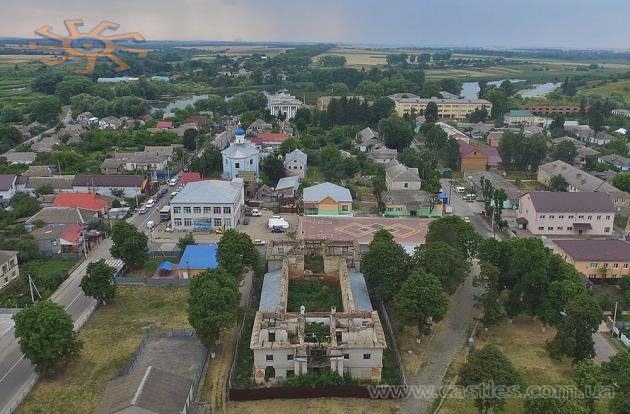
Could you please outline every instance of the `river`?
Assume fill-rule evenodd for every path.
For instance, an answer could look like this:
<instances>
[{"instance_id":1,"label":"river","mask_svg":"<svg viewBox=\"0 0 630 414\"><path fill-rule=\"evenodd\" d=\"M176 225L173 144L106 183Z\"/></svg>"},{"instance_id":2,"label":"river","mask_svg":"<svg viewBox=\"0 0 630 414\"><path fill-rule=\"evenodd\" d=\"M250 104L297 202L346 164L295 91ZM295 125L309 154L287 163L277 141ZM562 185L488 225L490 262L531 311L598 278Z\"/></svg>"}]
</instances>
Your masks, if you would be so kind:
<instances>
[{"instance_id":1,"label":"river","mask_svg":"<svg viewBox=\"0 0 630 414\"><path fill-rule=\"evenodd\" d=\"M537 84L533 84L530 88L519 91L518 94L525 98L539 97L543 96L559 87L562 83L555 83L547 82L549 83ZM461 96L467 99L477 99L480 90L478 82L463 82L463 86L460 95ZM493 85L498 86L505 80L499 80L495 81L489 81L487 85ZM513 83L524 82L524 80L518 79L508 79Z\"/></svg>"}]
</instances>

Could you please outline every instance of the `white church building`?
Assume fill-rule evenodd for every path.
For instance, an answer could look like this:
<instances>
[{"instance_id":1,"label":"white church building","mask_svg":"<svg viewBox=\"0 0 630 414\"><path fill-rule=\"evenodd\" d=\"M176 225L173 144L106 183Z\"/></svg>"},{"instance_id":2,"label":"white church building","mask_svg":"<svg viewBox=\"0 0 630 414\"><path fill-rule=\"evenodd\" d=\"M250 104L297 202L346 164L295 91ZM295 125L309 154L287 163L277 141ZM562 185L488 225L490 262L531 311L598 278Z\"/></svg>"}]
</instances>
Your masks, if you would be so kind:
<instances>
[{"instance_id":1,"label":"white church building","mask_svg":"<svg viewBox=\"0 0 630 414\"><path fill-rule=\"evenodd\" d=\"M235 141L228 147L222 151L223 167L223 177L227 179L242 178L246 181L256 181L259 177L260 152L252 142L245 140L245 131L239 126L235 132Z\"/></svg>"}]
</instances>

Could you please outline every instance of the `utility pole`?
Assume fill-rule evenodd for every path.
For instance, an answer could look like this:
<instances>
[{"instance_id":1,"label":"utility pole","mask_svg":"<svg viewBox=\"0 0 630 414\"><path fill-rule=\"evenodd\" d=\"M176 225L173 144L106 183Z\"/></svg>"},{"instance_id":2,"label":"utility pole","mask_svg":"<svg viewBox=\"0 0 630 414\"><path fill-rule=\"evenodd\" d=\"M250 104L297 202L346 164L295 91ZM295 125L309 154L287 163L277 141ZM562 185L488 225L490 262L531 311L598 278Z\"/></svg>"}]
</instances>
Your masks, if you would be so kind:
<instances>
[{"instance_id":1,"label":"utility pole","mask_svg":"<svg viewBox=\"0 0 630 414\"><path fill-rule=\"evenodd\" d=\"M29 286L32 303L35 304L35 297L34 293L36 293L39 299L41 299L41 295L32 279L30 272L28 275Z\"/></svg>"},{"instance_id":2,"label":"utility pole","mask_svg":"<svg viewBox=\"0 0 630 414\"><path fill-rule=\"evenodd\" d=\"M617 311L618 303L616 300L615 305L613 319L613 327L612 332L614 337L615 333L614 330L616 326L616 321Z\"/></svg>"}]
</instances>

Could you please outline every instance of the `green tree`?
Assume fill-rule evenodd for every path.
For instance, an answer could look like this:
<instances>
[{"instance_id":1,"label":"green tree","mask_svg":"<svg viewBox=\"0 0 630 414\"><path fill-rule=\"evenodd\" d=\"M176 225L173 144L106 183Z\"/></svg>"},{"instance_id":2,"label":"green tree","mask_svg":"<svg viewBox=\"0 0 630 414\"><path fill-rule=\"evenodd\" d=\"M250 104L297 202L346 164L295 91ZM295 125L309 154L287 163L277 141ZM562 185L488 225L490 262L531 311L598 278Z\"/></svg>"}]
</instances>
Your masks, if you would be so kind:
<instances>
[{"instance_id":1,"label":"green tree","mask_svg":"<svg viewBox=\"0 0 630 414\"><path fill-rule=\"evenodd\" d=\"M221 330L230 326L235 322L239 314L239 301L238 280L224 269L218 268L201 272L191 279L189 291L190 295L188 301L188 320L200 339L205 345L209 346L213 340L218 339Z\"/></svg>"},{"instance_id":2,"label":"green tree","mask_svg":"<svg viewBox=\"0 0 630 414\"><path fill-rule=\"evenodd\" d=\"M444 130L437 125L433 125L426 134L425 144L427 148L437 153L441 153L446 145L448 140L448 136Z\"/></svg>"},{"instance_id":3,"label":"green tree","mask_svg":"<svg viewBox=\"0 0 630 414\"><path fill-rule=\"evenodd\" d=\"M54 93L58 83L59 83L65 78L61 73L51 70L45 70L34 78L31 82L31 89L35 92L39 92L44 93L49 95Z\"/></svg>"},{"instance_id":4,"label":"green tree","mask_svg":"<svg viewBox=\"0 0 630 414\"><path fill-rule=\"evenodd\" d=\"M55 89L55 94L62 103L66 104L70 103L70 97L81 94L89 94L94 90L95 83L86 78L80 77L69 77L58 83Z\"/></svg>"},{"instance_id":5,"label":"green tree","mask_svg":"<svg viewBox=\"0 0 630 414\"><path fill-rule=\"evenodd\" d=\"M104 259L94 262L88 264L86 273L81 281L80 285L84 293L88 296L92 297L102 304L105 304L106 301L114 298L116 293L116 287L115 278L116 270L112 267L106 264Z\"/></svg>"},{"instance_id":6,"label":"green tree","mask_svg":"<svg viewBox=\"0 0 630 414\"><path fill-rule=\"evenodd\" d=\"M439 118L438 113L438 107L436 102L431 101L427 105L424 111L424 115L426 123L433 123L437 122Z\"/></svg>"},{"instance_id":7,"label":"green tree","mask_svg":"<svg viewBox=\"0 0 630 414\"><path fill-rule=\"evenodd\" d=\"M139 230L134 226L124 221L118 221L112 228L112 237L113 245L110 250L113 257L123 260L126 265L132 268L138 268L143 266L148 257L148 238L145 233Z\"/></svg>"},{"instance_id":8,"label":"green tree","mask_svg":"<svg viewBox=\"0 0 630 414\"><path fill-rule=\"evenodd\" d=\"M408 147L413 137L413 131L410 125L401 118L395 115L380 120L378 126L379 134L384 141L387 147L401 151Z\"/></svg>"},{"instance_id":9,"label":"green tree","mask_svg":"<svg viewBox=\"0 0 630 414\"><path fill-rule=\"evenodd\" d=\"M191 171L199 172L204 177L220 177L222 170L222 158L221 151L214 145L208 145L203 149L203 153L199 157L194 157L190 164Z\"/></svg>"},{"instance_id":10,"label":"green tree","mask_svg":"<svg viewBox=\"0 0 630 414\"><path fill-rule=\"evenodd\" d=\"M626 172L624 172L617 174L613 179L613 185L617 188L622 191L626 191L626 192L630 191L630 173Z\"/></svg>"},{"instance_id":11,"label":"green tree","mask_svg":"<svg viewBox=\"0 0 630 414\"><path fill-rule=\"evenodd\" d=\"M561 131L559 130L564 131L564 129L565 117L562 115L558 115L553 118L553 120L549 126L549 129L552 131L556 130Z\"/></svg>"},{"instance_id":12,"label":"green tree","mask_svg":"<svg viewBox=\"0 0 630 414\"><path fill-rule=\"evenodd\" d=\"M269 184L273 186L277 183L279 179L285 176L284 169L284 164L281 158L273 154L264 158L261 162L261 170L269 180Z\"/></svg>"},{"instance_id":13,"label":"green tree","mask_svg":"<svg viewBox=\"0 0 630 414\"><path fill-rule=\"evenodd\" d=\"M628 374L630 371L630 350L625 350L612 357L609 361L602 364L604 378L608 384L613 384L615 388L615 393L609 405L610 411L614 414L627 414L630 410L630 377Z\"/></svg>"},{"instance_id":14,"label":"green tree","mask_svg":"<svg viewBox=\"0 0 630 414\"><path fill-rule=\"evenodd\" d=\"M550 178L548 187L549 191L556 192L567 192L568 190L568 183L565 178L561 175L556 175Z\"/></svg>"},{"instance_id":15,"label":"green tree","mask_svg":"<svg viewBox=\"0 0 630 414\"><path fill-rule=\"evenodd\" d=\"M462 251L466 257L471 258L476 255L478 245L481 239L479 235L471 224L464 221L461 217L452 215L434 221L430 224L426 239L426 244L442 241Z\"/></svg>"},{"instance_id":16,"label":"green tree","mask_svg":"<svg viewBox=\"0 0 630 414\"><path fill-rule=\"evenodd\" d=\"M399 290L408 273L408 256L402 247L393 240L393 236L387 230L381 229L375 233L373 240L369 244L367 252L362 256L361 269L365 276L368 287L373 291L380 293L383 299L387 301L391 300Z\"/></svg>"},{"instance_id":17,"label":"green tree","mask_svg":"<svg viewBox=\"0 0 630 414\"><path fill-rule=\"evenodd\" d=\"M52 123L56 123L58 121L58 117L61 113L61 103L54 97L43 97L32 103L30 107L31 116L34 120L45 124Z\"/></svg>"},{"instance_id":18,"label":"green tree","mask_svg":"<svg viewBox=\"0 0 630 414\"><path fill-rule=\"evenodd\" d=\"M505 398L494 392L497 388L513 387L522 385L522 381L518 373L506 356L502 353L500 349L493 345L487 345L479 351L472 352L466 363L462 368L459 375L459 385L468 387L474 386L478 392L474 396L474 404L480 414L488 413L491 409L495 412L503 411L505 404Z\"/></svg>"},{"instance_id":19,"label":"green tree","mask_svg":"<svg viewBox=\"0 0 630 414\"><path fill-rule=\"evenodd\" d=\"M279 154L283 156L284 156L288 153L290 153L297 149L300 149L301 145L301 144L298 138L294 137L291 137L286 140L282 142L279 148Z\"/></svg>"},{"instance_id":20,"label":"green tree","mask_svg":"<svg viewBox=\"0 0 630 414\"><path fill-rule=\"evenodd\" d=\"M499 325L505 317L505 313L500 302L500 269L496 266L488 262L480 261L480 273L473 279L473 286L483 288L484 292L481 297L475 296L476 303L475 307L482 307L484 312L481 320L485 327Z\"/></svg>"},{"instance_id":21,"label":"green tree","mask_svg":"<svg viewBox=\"0 0 630 414\"><path fill-rule=\"evenodd\" d=\"M197 141L199 133L196 129L192 128L185 130L184 134L182 144L183 142L184 148L185 148L190 151L196 151L197 149Z\"/></svg>"},{"instance_id":22,"label":"green tree","mask_svg":"<svg viewBox=\"0 0 630 414\"><path fill-rule=\"evenodd\" d=\"M259 254L254 245L249 235L237 231L233 229L227 229L223 234L220 241L217 253L217 257L220 267L224 269L236 278L240 277L244 270L244 266L246 265L253 269L258 265L259 258Z\"/></svg>"},{"instance_id":23,"label":"green tree","mask_svg":"<svg viewBox=\"0 0 630 414\"><path fill-rule=\"evenodd\" d=\"M571 356L575 362L596 356L592 336L597 330L604 317L601 309L595 300L590 295L584 294L572 299L568 302L566 310L566 315L560 323L557 333L553 340L549 345L549 349L551 356L556 358L564 355Z\"/></svg>"},{"instance_id":24,"label":"green tree","mask_svg":"<svg viewBox=\"0 0 630 414\"><path fill-rule=\"evenodd\" d=\"M15 336L19 342L22 353L34 364L37 371L44 374L52 373L58 364L74 355L80 350L81 346L73 329L73 323L69 314L59 305L47 299L20 311L13 316L15 324Z\"/></svg>"},{"instance_id":25,"label":"green tree","mask_svg":"<svg viewBox=\"0 0 630 414\"><path fill-rule=\"evenodd\" d=\"M572 378L576 385L582 392L584 399L586 408L590 414L594 414L596 411L596 406L597 396L593 394L603 385L603 375L602 368L590 359L586 359L577 363Z\"/></svg>"},{"instance_id":26,"label":"green tree","mask_svg":"<svg viewBox=\"0 0 630 414\"><path fill-rule=\"evenodd\" d=\"M429 272L436 276L440 281L444 290L449 294L455 293L456 288L464 282L470 270L470 263L467 258L461 250L442 241L429 242L416 247L413 258L414 265L422 268L425 272Z\"/></svg>"},{"instance_id":27,"label":"green tree","mask_svg":"<svg viewBox=\"0 0 630 414\"><path fill-rule=\"evenodd\" d=\"M578 151L574 143L570 141L563 141L557 145L551 154L552 159L557 160L561 160L572 165L579 152Z\"/></svg>"},{"instance_id":28,"label":"green tree","mask_svg":"<svg viewBox=\"0 0 630 414\"><path fill-rule=\"evenodd\" d=\"M179 239L177 243L177 247L183 252L188 245L195 245L197 244L192 233L187 233L187 234Z\"/></svg>"},{"instance_id":29,"label":"green tree","mask_svg":"<svg viewBox=\"0 0 630 414\"><path fill-rule=\"evenodd\" d=\"M448 308L448 300L442 289L440 282L434 275L416 270L408 279L403 282L399 292L395 295L395 308L397 313L404 322L409 323L415 323L417 327L419 335L422 335L427 322L431 317L434 322L440 321L446 315Z\"/></svg>"},{"instance_id":30,"label":"green tree","mask_svg":"<svg viewBox=\"0 0 630 414\"><path fill-rule=\"evenodd\" d=\"M568 396L559 389L554 393L558 396L550 398L546 396L533 396L531 395L526 398L524 404L525 412L529 414L585 414L588 412L581 400L575 399Z\"/></svg>"}]
</instances>

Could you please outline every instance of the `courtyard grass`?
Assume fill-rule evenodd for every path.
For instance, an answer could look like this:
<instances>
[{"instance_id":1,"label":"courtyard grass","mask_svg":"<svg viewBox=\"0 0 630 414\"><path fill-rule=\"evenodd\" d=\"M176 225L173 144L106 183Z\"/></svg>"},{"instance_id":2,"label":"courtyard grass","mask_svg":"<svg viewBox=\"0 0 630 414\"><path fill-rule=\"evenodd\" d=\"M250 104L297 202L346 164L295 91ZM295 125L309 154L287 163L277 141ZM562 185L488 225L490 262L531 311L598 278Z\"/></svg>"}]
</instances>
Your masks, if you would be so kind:
<instances>
[{"instance_id":1,"label":"courtyard grass","mask_svg":"<svg viewBox=\"0 0 630 414\"><path fill-rule=\"evenodd\" d=\"M325 312L330 311L331 307L335 306L338 311L342 310L341 290L339 284L328 283L322 280L293 280L289 282L287 308L287 312L299 312L300 306L304 305L307 312L316 312L320 311Z\"/></svg>"},{"instance_id":2,"label":"courtyard grass","mask_svg":"<svg viewBox=\"0 0 630 414\"><path fill-rule=\"evenodd\" d=\"M175 328L191 328L187 318L188 288L172 287L120 286L115 299L106 305L98 308L78 336L84 345L76 359L71 361L54 375L40 380L32 392L18 409L19 413L91 413L99 400L107 382L121 375L144 336L151 332L160 332Z\"/></svg>"},{"instance_id":3,"label":"courtyard grass","mask_svg":"<svg viewBox=\"0 0 630 414\"><path fill-rule=\"evenodd\" d=\"M311 399L273 400L268 400L244 402L229 402L227 406L227 412L231 414L266 414L270 413L279 414L309 413L326 414L391 414L396 413L400 405L400 401L394 400L380 400L349 398L315 398Z\"/></svg>"}]
</instances>

